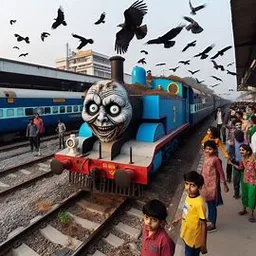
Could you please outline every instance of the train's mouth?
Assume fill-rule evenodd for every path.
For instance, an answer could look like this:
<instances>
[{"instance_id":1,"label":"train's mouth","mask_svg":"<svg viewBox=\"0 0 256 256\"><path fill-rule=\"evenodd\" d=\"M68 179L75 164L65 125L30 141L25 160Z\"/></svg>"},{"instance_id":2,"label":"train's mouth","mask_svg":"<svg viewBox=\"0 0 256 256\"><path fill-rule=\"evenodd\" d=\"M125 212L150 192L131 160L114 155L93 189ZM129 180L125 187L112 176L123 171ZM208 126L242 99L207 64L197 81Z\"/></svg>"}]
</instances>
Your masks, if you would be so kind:
<instances>
[{"instance_id":1,"label":"train's mouth","mask_svg":"<svg viewBox=\"0 0 256 256\"><path fill-rule=\"evenodd\" d=\"M91 125L91 126L93 130L96 135L97 136L106 138L110 139L114 136L115 136L117 130L117 126L112 125L110 126L99 126Z\"/></svg>"}]
</instances>

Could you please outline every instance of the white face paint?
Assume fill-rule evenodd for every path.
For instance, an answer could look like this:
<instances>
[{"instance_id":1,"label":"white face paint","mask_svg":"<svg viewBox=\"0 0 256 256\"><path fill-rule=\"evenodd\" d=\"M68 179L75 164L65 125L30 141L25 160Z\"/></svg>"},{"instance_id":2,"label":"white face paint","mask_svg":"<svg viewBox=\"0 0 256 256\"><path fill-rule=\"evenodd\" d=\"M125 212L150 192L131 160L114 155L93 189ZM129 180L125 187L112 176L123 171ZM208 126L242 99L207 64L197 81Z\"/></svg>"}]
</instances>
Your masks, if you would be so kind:
<instances>
[{"instance_id":1,"label":"white face paint","mask_svg":"<svg viewBox=\"0 0 256 256\"><path fill-rule=\"evenodd\" d=\"M128 126L132 117L132 107L129 101L127 92L122 85L116 82L110 80L102 81L90 87L85 97L84 102L82 117L84 121L88 123L92 130L95 135L103 142L109 142L115 140L119 135L123 133Z\"/></svg>"}]
</instances>

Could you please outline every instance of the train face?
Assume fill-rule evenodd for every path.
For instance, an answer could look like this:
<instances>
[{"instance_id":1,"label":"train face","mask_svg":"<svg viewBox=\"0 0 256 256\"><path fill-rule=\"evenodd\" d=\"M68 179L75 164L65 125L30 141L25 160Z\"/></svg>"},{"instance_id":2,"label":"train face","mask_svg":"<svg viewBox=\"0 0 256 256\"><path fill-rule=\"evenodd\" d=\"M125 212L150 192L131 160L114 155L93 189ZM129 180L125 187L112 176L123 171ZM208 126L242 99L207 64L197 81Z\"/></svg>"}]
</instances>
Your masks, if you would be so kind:
<instances>
[{"instance_id":1,"label":"train face","mask_svg":"<svg viewBox=\"0 0 256 256\"><path fill-rule=\"evenodd\" d=\"M133 72L139 74L140 85L123 85L123 58L118 56L111 58L112 72L112 80L102 81L90 87L85 96L82 115L85 122L80 129L78 138L73 135L66 141L67 148L57 153L51 163L51 170L56 174L62 173L66 168L69 172L69 181L86 190L101 193L111 193L128 196L138 196L142 194L144 186L148 184L149 177L159 169L163 161L169 158L177 146L177 137L190 126L190 122L197 123L213 111L213 98L209 95L202 95L195 100L195 92L180 81L175 82L165 78L158 78L150 81L144 77L145 72L139 68ZM137 81L135 75L133 82ZM194 107L194 111L190 111Z\"/></svg>"}]
</instances>

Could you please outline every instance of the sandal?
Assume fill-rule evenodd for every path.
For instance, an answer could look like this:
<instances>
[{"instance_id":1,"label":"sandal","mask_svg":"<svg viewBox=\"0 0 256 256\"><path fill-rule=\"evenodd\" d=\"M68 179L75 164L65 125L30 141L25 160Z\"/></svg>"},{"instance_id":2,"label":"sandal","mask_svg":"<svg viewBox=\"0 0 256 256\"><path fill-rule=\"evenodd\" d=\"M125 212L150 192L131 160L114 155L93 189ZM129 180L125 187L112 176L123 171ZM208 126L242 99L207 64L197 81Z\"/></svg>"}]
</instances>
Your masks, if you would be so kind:
<instances>
[{"instance_id":1,"label":"sandal","mask_svg":"<svg viewBox=\"0 0 256 256\"><path fill-rule=\"evenodd\" d=\"M245 210L241 210L243 211L239 211L238 214L241 216L247 214L247 211Z\"/></svg>"},{"instance_id":2,"label":"sandal","mask_svg":"<svg viewBox=\"0 0 256 256\"><path fill-rule=\"evenodd\" d=\"M254 223L256 222L256 219L254 217L250 217L249 220L249 222Z\"/></svg>"}]
</instances>

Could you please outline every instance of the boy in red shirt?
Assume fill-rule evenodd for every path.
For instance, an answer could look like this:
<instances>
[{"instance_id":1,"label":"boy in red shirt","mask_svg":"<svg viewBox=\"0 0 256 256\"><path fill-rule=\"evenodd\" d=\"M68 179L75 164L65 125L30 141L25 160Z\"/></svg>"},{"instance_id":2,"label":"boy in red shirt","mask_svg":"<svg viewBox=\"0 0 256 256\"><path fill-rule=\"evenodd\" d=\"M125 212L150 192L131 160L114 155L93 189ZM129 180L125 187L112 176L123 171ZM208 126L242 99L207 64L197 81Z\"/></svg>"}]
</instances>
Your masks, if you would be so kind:
<instances>
[{"instance_id":1,"label":"boy in red shirt","mask_svg":"<svg viewBox=\"0 0 256 256\"><path fill-rule=\"evenodd\" d=\"M144 221L142 237L142 243L141 256L173 256L175 251L175 245L172 239L168 235L164 228L165 220L166 222L167 212L166 208L164 204L158 200L155 199L150 201L143 206Z\"/></svg>"}]
</instances>

